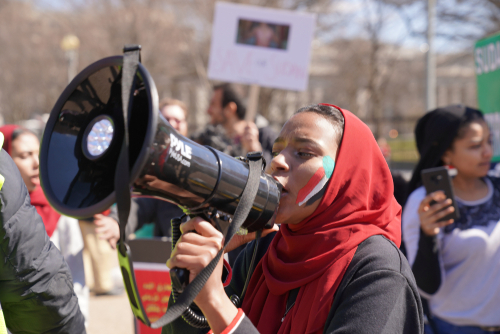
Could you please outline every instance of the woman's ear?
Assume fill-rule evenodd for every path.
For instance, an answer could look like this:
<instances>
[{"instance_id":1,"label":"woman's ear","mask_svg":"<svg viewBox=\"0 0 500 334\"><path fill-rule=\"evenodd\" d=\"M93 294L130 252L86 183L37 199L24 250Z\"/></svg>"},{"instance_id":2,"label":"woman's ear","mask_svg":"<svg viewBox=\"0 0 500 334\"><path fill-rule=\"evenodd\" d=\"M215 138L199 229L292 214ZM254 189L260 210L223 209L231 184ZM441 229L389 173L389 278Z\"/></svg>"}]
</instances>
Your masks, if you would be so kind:
<instances>
[{"instance_id":1,"label":"woman's ear","mask_svg":"<svg viewBox=\"0 0 500 334\"><path fill-rule=\"evenodd\" d=\"M451 165L451 157L452 153L451 149L448 149L442 156L441 158L442 162L446 165Z\"/></svg>"},{"instance_id":2,"label":"woman's ear","mask_svg":"<svg viewBox=\"0 0 500 334\"><path fill-rule=\"evenodd\" d=\"M225 106L223 111L225 114L226 118L236 116L237 111L237 107L236 103L232 102L230 102Z\"/></svg>"}]
</instances>

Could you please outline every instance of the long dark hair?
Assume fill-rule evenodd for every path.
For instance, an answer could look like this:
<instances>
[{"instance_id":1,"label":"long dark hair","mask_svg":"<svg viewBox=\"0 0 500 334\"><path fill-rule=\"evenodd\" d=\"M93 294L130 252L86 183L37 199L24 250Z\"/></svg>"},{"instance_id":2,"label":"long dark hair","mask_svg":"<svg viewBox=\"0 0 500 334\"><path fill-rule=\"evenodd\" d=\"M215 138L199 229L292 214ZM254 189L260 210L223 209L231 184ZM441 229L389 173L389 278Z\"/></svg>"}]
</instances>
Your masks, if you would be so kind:
<instances>
[{"instance_id":1,"label":"long dark hair","mask_svg":"<svg viewBox=\"0 0 500 334\"><path fill-rule=\"evenodd\" d=\"M412 178L409 184L408 195L422 184L421 177L421 171L428 168L443 166L444 164L441 158L446 151L452 147L454 140L462 138L465 134L465 128L471 123L480 120L484 120L482 113L478 110L462 105L453 105L431 111L418 120L415 130L415 138L418 151L420 155L420 159L416 167L413 172Z\"/></svg>"}]
</instances>

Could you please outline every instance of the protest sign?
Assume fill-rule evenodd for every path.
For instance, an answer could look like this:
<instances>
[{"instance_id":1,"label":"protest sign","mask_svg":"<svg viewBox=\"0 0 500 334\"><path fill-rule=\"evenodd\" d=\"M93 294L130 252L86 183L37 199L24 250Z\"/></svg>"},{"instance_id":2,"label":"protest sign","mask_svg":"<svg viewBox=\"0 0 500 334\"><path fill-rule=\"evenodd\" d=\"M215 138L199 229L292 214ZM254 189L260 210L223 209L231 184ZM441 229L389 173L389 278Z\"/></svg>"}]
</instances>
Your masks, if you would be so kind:
<instances>
[{"instance_id":1,"label":"protest sign","mask_svg":"<svg viewBox=\"0 0 500 334\"><path fill-rule=\"evenodd\" d=\"M132 252L134 272L139 293L142 302L146 313L151 322L155 322L166 312L171 291L171 284L169 272L166 262L170 256L171 248L171 242L158 239L137 239L129 241L129 245ZM135 323L135 334L161 334L161 328L157 329L153 329L145 325L137 319L134 319Z\"/></svg>"},{"instance_id":2,"label":"protest sign","mask_svg":"<svg viewBox=\"0 0 500 334\"><path fill-rule=\"evenodd\" d=\"M315 14L296 12L220 2L218 2L215 9L210 57L208 69L209 79L231 82L263 86L267 87L302 91L307 89L311 44L315 27Z\"/></svg>"},{"instance_id":3,"label":"protest sign","mask_svg":"<svg viewBox=\"0 0 500 334\"><path fill-rule=\"evenodd\" d=\"M478 103L479 109L483 112L490 127L493 143L493 157L492 161L496 162L500 161L500 69L500 33L478 41L475 46L474 54L476 70Z\"/></svg>"}]
</instances>

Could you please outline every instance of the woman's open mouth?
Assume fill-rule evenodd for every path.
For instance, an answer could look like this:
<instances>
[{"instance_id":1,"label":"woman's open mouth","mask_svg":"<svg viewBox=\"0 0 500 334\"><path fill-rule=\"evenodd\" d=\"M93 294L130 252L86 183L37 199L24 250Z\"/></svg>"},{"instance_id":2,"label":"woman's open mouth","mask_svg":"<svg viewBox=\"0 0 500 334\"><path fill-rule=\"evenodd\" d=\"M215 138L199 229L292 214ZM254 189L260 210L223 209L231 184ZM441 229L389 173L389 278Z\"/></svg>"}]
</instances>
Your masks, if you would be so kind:
<instances>
[{"instance_id":1,"label":"woman's open mouth","mask_svg":"<svg viewBox=\"0 0 500 334\"><path fill-rule=\"evenodd\" d=\"M282 185L281 196L282 198L283 196L288 194L288 190L283 186Z\"/></svg>"},{"instance_id":2,"label":"woman's open mouth","mask_svg":"<svg viewBox=\"0 0 500 334\"><path fill-rule=\"evenodd\" d=\"M279 185L281 189L281 198L284 195L288 194L288 190L275 176L274 178L276 182L278 182Z\"/></svg>"}]
</instances>

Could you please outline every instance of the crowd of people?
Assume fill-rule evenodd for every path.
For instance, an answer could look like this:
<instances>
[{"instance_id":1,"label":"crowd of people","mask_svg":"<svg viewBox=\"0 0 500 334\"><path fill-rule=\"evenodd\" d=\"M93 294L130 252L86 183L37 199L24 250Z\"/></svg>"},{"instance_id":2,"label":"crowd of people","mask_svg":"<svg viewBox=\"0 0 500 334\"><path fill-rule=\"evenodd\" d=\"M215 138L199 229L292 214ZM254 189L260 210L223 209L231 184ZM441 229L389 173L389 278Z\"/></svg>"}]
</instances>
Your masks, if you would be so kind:
<instances>
[{"instance_id":1,"label":"crowd of people","mask_svg":"<svg viewBox=\"0 0 500 334\"><path fill-rule=\"evenodd\" d=\"M220 279L223 268L222 260L195 300L214 333L475 333L500 333L500 179L491 175L492 145L490 131L481 111L459 105L428 111L416 124L415 139L420 158L409 183L389 169L383 147L374 138L369 128L352 113L335 105L319 104L302 107L286 122L278 135L261 116L253 122L245 120L246 111L244 101L231 84L214 86L208 110L210 122L205 129L190 136L195 142L213 147L232 156L243 156L250 151L262 151L267 164L266 171L283 187L274 227L263 232L259 239L246 243L236 237L230 244L227 258L232 270L231 283L225 287ZM54 304L44 301L38 306L47 308L48 322L40 321L40 332L63 333L83 333L88 315L89 291L97 295L123 293L123 288L112 283L109 260L113 257L120 234L118 219L115 207L85 221L63 216L50 207L40 187L38 165L39 140L33 133L14 124L0 128L5 138L0 167L2 176L18 173L24 184L16 205L25 209L8 209L28 216L34 227L27 229L41 253L56 259L50 267L37 264L37 256L32 254L30 267L53 271L43 275L71 288L54 293ZM224 235L200 217L187 218L181 226L182 234L166 266L186 268L194 278L222 247ZM171 203L151 198L133 198L126 237L172 237L170 220L183 214L182 210ZM13 333L22 331L22 310L35 310L35 306L16 306L26 302L25 295L49 293L34 286L23 285L27 292L18 294L18 303L0 283L0 297L7 326ZM456 208L442 191L428 193L422 183L421 171L445 165L450 172L460 218L442 220ZM184 103L173 99L160 100L160 113L182 136L188 136L189 111ZM14 238L7 206L16 204L7 198L15 185L5 183L1 189L3 233ZM162 333L205 333L209 331L192 327L180 318L163 328ZM2 248L10 262L9 248L20 257L24 249L7 242ZM29 282L36 274L10 275L9 280ZM17 166L18 172L4 169L11 165ZM14 264L10 271L20 272ZM48 289L46 282L39 284Z\"/></svg>"}]
</instances>

